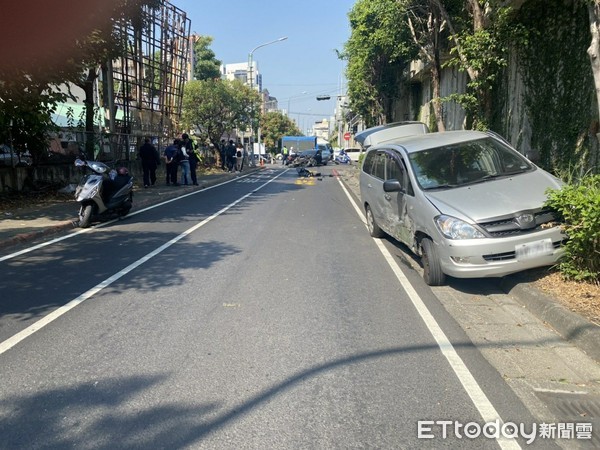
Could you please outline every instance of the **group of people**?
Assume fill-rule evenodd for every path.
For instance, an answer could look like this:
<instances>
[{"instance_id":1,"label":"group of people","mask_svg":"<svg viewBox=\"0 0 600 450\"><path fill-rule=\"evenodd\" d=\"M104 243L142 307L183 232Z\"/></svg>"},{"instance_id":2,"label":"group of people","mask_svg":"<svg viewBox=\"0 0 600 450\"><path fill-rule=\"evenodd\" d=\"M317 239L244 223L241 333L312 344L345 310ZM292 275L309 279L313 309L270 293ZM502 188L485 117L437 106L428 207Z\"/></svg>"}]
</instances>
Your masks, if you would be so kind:
<instances>
[{"instance_id":1,"label":"group of people","mask_svg":"<svg viewBox=\"0 0 600 450\"><path fill-rule=\"evenodd\" d=\"M201 158L196 146L185 132L180 138L174 139L173 143L164 149L163 158L166 165L166 184L175 186L182 185L198 185L196 171ZM147 137L139 150L139 154L142 164L144 188L148 188L156 183L156 171L161 162L161 158L155 146L151 142ZM220 149L221 168L229 172L241 172L244 166L245 154L243 146L239 141L236 145L232 139L227 143L222 139ZM181 182L178 182L178 172L181 166Z\"/></svg>"},{"instance_id":2,"label":"group of people","mask_svg":"<svg viewBox=\"0 0 600 450\"><path fill-rule=\"evenodd\" d=\"M174 139L173 143L165 148L163 156L166 166L166 184L175 186L182 185L198 185L196 172L200 159L200 154L188 134L184 133L181 138ZM156 172L157 168L160 164L161 159L156 148L151 142L149 138L146 138L144 143L139 150L139 154L142 164L144 188L148 188L156 183ZM181 179L181 183L178 182L178 172L180 166L182 171Z\"/></svg>"},{"instance_id":3,"label":"group of people","mask_svg":"<svg viewBox=\"0 0 600 450\"><path fill-rule=\"evenodd\" d=\"M230 172L238 172L242 171L244 164L244 150L243 146L239 141L236 145L232 139L227 143L223 140L221 140L220 151L221 169Z\"/></svg>"}]
</instances>

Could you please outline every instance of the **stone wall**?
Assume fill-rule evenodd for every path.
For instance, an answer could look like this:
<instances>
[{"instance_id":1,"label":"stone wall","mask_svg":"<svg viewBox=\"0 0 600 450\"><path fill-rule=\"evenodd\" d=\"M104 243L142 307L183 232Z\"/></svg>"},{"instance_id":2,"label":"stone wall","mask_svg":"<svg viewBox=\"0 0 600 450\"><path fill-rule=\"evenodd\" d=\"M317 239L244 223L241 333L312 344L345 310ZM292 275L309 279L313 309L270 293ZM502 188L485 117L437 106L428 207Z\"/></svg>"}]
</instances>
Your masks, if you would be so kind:
<instances>
[{"instance_id":1,"label":"stone wall","mask_svg":"<svg viewBox=\"0 0 600 450\"><path fill-rule=\"evenodd\" d=\"M34 190L50 186L65 187L70 184L78 184L82 176L82 169L77 167L73 164L66 164L43 165L32 167L0 167L0 193L4 193L14 191L21 191ZM142 178L141 163L138 161L132 161L128 165L131 174L140 182ZM157 171L157 175L158 183L165 180L164 164L160 165Z\"/></svg>"}]
</instances>

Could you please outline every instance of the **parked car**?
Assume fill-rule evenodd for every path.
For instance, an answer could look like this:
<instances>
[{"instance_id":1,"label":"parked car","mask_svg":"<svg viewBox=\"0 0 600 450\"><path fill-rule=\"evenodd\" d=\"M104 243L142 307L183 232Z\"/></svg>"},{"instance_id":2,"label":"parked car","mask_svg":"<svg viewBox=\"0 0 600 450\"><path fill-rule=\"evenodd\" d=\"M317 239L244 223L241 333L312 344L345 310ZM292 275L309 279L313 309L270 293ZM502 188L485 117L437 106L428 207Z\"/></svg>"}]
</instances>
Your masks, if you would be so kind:
<instances>
[{"instance_id":1,"label":"parked car","mask_svg":"<svg viewBox=\"0 0 600 450\"><path fill-rule=\"evenodd\" d=\"M361 148L347 148L349 149L344 149L344 150L348 155L353 162L358 162L360 154L364 152L362 150Z\"/></svg>"},{"instance_id":2,"label":"parked car","mask_svg":"<svg viewBox=\"0 0 600 450\"><path fill-rule=\"evenodd\" d=\"M421 259L426 283L430 285L444 284L446 275L462 278L481 277L499 277L527 269L555 264L563 254L562 246L566 238L556 220L555 214L544 206L547 188L561 188L562 182L533 164L494 133L471 131L450 131L398 138L373 144L366 154L360 175L360 190L370 235L377 237L387 234L408 246Z\"/></svg>"},{"instance_id":3,"label":"parked car","mask_svg":"<svg viewBox=\"0 0 600 450\"><path fill-rule=\"evenodd\" d=\"M7 144L2 144L0 147L0 165L13 167L18 166L27 166L31 165L32 161L31 155L27 152L19 152L13 151Z\"/></svg>"}]
</instances>

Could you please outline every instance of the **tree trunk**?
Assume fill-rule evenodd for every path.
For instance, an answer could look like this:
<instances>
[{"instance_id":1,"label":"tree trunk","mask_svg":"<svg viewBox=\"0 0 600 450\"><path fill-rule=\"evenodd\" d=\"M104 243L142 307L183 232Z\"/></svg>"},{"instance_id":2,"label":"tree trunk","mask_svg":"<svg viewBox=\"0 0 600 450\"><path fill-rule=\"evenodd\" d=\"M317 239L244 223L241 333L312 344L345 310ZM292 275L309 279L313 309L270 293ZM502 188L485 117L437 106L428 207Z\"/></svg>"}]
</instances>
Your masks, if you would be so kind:
<instances>
[{"instance_id":1,"label":"tree trunk","mask_svg":"<svg viewBox=\"0 0 600 450\"><path fill-rule=\"evenodd\" d=\"M441 23L440 14L435 14L435 3L430 3L429 7L430 11L426 20L415 15L415 19L421 31L421 36L427 41L427 45L423 45L420 38L414 23L410 16L408 18L408 23L414 43L419 47L419 51L423 59L427 61L431 67L432 87L433 91L432 100L432 104L437 126L437 131L445 131L445 125L443 119L443 109L441 99L441 69L439 40Z\"/></svg>"},{"instance_id":2,"label":"tree trunk","mask_svg":"<svg viewBox=\"0 0 600 450\"><path fill-rule=\"evenodd\" d=\"M588 10L590 26L590 30L592 38L590 45L587 50L589 56L593 74L596 96L597 102L597 106L599 110L599 119L600 117L600 0L595 0L593 4L588 4ZM599 138L598 134L596 137Z\"/></svg>"},{"instance_id":3,"label":"tree trunk","mask_svg":"<svg viewBox=\"0 0 600 450\"><path fill-rule=\"evenodd\" d=\"M472 82L478 78L478 72L471 67L462 49L461 43L459 39L458 35L453 26L453 22L446 9L440 0L431 0L431 4L437 8L441 16L446 23L449 29L450 37L454 43L457 53L458 57L462 63L463 67Z\"/></svg>"},{"instance_id":4,"label":"tree trunk","mask_svg":"<svg viewBox=\"0 0 600 450\"><path fill-rule=\"evenodd\" d=\"M443 109L441 99L441 72L439 63L438 59L431 67L432 80L433 96L432 100L434 113L436 117L437 131L446 131L444 122L443 117Z\"/></svg>"},{"instance_id":5,"label":"tree trunk","mask_svg":"<svg viewBox=\"0 0 600 450\"><path fill-rule=\"evenodd\" d=\"M94 126L94 108L95 104L94 99L94 83L97 77L96 69L89 68L88 71L87 76L82 86L79 86L85 91L85 97L84 101L85 107L85 138L86 136L85 149L86 157L90 159L94 158L95 137Z\"/></svg>"}]
</instances>

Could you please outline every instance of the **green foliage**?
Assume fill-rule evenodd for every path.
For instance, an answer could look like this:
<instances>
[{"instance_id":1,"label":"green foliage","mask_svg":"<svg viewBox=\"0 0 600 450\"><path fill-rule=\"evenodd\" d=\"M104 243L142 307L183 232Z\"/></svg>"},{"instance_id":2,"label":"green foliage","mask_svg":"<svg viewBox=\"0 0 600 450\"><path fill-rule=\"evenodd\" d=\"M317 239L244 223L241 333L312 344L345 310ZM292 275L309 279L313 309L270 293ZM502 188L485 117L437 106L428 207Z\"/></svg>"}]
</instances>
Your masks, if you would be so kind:
<instances>
[{"instance_id":1,"label":"green foliage","mask_svg":"<svg viewBox=\"0 0 600 450\"><path fill-rule=\"evenodd\" d=\"M252 121L256 121L258 115L260 100L257 92L237 81L232 81L217 79L193 81L186 83L184 91L182 120L184 128L194 130L199 136L201 141L209 142L217 146L225 133L231 134L235 129L246 129Z\"/></svg>"},{"instance_id":2,"label":"green foliage","mask_svg":"<svg viewBox=\"0 0 600 450\"><path fill-rule=\"evenodd\" d=\"M399 25L405 22L405 3L394 0L380 0L375 2L368 0L358 0L349 14L351 36L344 46L344 52L339 56L348 61L346 72L348 83L348 94L352 110L361 115L368 126L380 124L392 119L392 109L393 101L398 95L401 75L406 67L419 51L412 41L408 27Z\"/></svg>"},{"instance_id":3,"label":"green foliage","mask_svg":"<svg viewBox=\"0 0 600 450\"><path fill-rule=\"evenodd\" d=\"M289 117L278 111L273 111L262 115L260 118L260 123L262 139L267 149L268 150L275 153L279 146L279 142L282 136L291 135L300 135L301 133L294 121L290 120Z\"/></svg>"},{"instance_id":4,"label":"green foliage","mask_svg":"<svg viewBox=\"0 0 600 450\"><path fill-rule=\"evenodd\" d=\"M364 161L365 156L366 154L365 152L361 152L359 155L358 162L358 167L361 168Z\"/></svg>"},{"instance_id":5,"label":"green foliage","mask_svg":"<svg viewBox=\"0 0 600 450\"><path fill-rule=\"evenodd\" d=\"M466 26L468 22L464 16L453 17L452 20L457 22L460 26L455 37L460 44L460 48L455 45L450 50L451 58L446 62L445 67L456 67L461 71L469 71L470 76L467 84L465 93L456 93L447 97L443 101L453 101L462 106L466 114L469 128L481 130L490 129L494 108L492 95L497 88L505 69L508 65L509 49L516 41L521 31L520 25L514 21L514 12L511 7L501 6L492 0L487 7L487 16L482 26L476 29Z\"/></svg>"},{"instance_id":6,"label":"green foliage","mask_svg":"<svg viewBox=\"0 0 600 450\"><path fill-rule=\"evenodd\" d=\"M559 265L561 272L566 278L581 281L600 283L600 174L583 177L579 183L564 186L561 190L551 190L546 205L557 211L565 222L564 229L569 238L565 246L566 255Z\"/></svg>"},{"instance_id":7,"label":"green foliage","mask_svg":"<svg viewBox=\"0 0 600 450\"><path fill-rule=\"evenodd\" d=\"M11 144L16 151L30 150L35 164L47 157L47 140L48 132L57 129L52 122L52 113L54 112L56 103L65 100L67 96L63 93L50 88L47 74L40 67L40 72L36 71L25 72L13 67L0 67L0 144L7 143Z\"/></svg>"},{"instance_id":8,"label":"green foliage","mask_svg":"<svg viewBox=\"0 0 600 450\"><path fill-rule=\"evenodd\" d=\"M518 47L524 81L527 91L524 99L532 129L532 147L538 149L541 160L540 165L548 170L555 171L575 166L588 167L585 157L589 143L587 135L591 123L597 113L593 115L591 107L594 103L594 87L590 63L586 50L591 40L587 7L580 2L529 0L520 9L517 18L523 29L522 45Z\"/></svg>"},{"instance_id":9,"label":"green foliage","mask_svg":"<svg viewBox=\"0 0 600 450\"><path fill-rule=\"evenodd\" d=\"M220 77L220 68L221 62L215 58L215 53L210 49L213 39L211 36L199 36L194 44L194 54L196 62L194 68L194 79L199 80L215 79Z\"/></svg>"}]
</instances>

